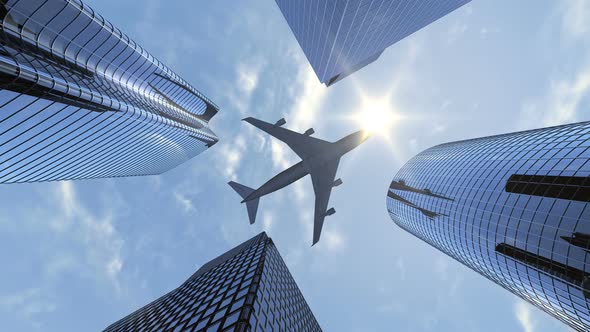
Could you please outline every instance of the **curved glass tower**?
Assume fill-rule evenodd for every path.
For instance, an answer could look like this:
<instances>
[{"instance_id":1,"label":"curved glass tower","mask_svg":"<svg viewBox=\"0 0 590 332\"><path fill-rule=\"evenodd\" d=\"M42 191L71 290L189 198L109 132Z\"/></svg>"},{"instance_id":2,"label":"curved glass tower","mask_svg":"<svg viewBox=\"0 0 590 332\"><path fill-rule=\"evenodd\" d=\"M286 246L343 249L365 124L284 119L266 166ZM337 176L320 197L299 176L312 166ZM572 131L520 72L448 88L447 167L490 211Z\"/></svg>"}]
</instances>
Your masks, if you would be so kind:
<instances>
[{"instance_id":1,"label":"curved glass tower","mask_svg":"<svg viewBox=\"0 0 590 332\"><path fill-rule=\"evenodd\" d=\"M217 142L217 137L208 129L208 122L219 109L212 102L179 77L93 10L78 0L0 0L0 183L26 182L159 174L193 157Z\"/></svg>"},{"instance_id":2,"label":"curved glass tower","mask_svg":"<svg viewBox=\"0 0 590 332\"><path fill-rule=\"evenodd\" d=\"M391 217L399 226L494 282L579 331L590 331L590 262L588 255L590 246L590 122L573 124L443 144L427 149L410 160L396 175L388 191L387 206Z\"/></svg>"}]
</instances>

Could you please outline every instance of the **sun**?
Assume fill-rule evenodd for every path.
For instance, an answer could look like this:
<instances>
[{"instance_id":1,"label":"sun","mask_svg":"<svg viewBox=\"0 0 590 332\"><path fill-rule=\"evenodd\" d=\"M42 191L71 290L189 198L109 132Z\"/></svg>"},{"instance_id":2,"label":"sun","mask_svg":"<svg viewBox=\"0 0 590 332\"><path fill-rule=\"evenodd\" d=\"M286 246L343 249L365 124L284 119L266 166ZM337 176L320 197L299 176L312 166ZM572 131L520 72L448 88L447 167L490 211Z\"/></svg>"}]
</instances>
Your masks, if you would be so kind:
<instances>
[{"instance_id":1,"label":"sun","mask_svg":"<svg viewBox=\"0 0 590 332\"><path fill-rule=\"evenodd\" d=\"M370 134L380 136L387 139L390 137L392 129L398 119L398 117L393 108L392 103L390 98L375 98L363 97L361 103L359 111L353 115L354 120L361 125L362 129L368 131Z\"/></svg>"}]
</instances>

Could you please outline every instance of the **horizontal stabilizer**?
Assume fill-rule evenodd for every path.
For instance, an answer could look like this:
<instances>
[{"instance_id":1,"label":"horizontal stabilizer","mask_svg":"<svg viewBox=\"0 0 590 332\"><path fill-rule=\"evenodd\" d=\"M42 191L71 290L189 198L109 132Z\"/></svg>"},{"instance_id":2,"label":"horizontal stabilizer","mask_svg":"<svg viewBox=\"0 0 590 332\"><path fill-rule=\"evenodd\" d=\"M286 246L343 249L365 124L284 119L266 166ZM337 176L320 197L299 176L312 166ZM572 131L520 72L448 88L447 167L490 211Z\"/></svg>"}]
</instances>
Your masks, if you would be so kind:
<instances>
[{"instance_id":1,"label":"horizontal stabilizer","mask_svg":"<svg viewBox=\"0 0 590 332\"><path fill-rule=\"evenodd\" d=\"M253 189L246 186L233 181L228 182L228 183L242 198L246 198L248 195L254 191Z\"/></svg>"},{"instance_id":2,"label":"horizontal stabilizer","mask_svg":"<svg viewBox=\"0 0 590 332\"><path fill-rule=\"evenodd\" d=\"M245 201L246 205L250 224L254 224L255 222L259 202L259 198L257 198L246 202ZM254 189L248 187L233 181L230 181L228 184L244 199L254 191Z\"/></svg>"}]
</instances>

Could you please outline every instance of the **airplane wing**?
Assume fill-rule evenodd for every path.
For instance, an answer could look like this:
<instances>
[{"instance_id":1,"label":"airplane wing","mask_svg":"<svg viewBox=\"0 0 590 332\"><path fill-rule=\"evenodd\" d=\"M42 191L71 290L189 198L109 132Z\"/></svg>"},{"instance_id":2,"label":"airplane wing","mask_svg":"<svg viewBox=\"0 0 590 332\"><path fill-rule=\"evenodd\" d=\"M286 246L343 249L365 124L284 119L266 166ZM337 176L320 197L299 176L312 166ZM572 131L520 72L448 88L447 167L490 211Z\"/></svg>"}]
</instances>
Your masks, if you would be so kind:
<instances>
[{"instance_id":1,"label":"airplane wing","mask_svg":"<svg viewBox=\"0 0 590 332\"><path fill-rule=\"evenodd\" d=\"M310 172L315 195L314 229L312 246L316 244L319 241L323 225L327 210L330 197L339 163L339 158L329 164L325 165L318 169Z\"/></svg>"},{"instance_id":2,"label":"airplane wing","mask_svg":"<svg viewBox=\"0 0 590 332\"><path fill-rule=\"evenodd\" d=\"M277 125L272 124L250 117L243 119L243 120L264 131L270 135L280 140L288 145L299 157L303 159L314 154L316 152L324 149L332 143L326 141L292 131Z\"/></svg>"}]
</instances>

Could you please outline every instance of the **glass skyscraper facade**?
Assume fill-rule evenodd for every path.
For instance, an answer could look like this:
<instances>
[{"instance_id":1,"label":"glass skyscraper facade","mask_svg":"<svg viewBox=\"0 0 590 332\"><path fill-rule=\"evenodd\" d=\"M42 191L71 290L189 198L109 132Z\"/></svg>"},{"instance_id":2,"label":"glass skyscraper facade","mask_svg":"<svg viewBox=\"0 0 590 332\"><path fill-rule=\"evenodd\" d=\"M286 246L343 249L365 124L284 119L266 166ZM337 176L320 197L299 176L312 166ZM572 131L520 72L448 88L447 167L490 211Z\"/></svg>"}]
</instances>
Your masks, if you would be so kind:
<instances>
[{"instance_id":1,"label":"glass skyscraper facade","mask_svg":"<svg viewBox=\"0 0 590 332\"><path fill-rule=\"evenodd\" d=\"M184 283L176 289L108 327L105 332L191 331L275 331L322 331L293 278L287 268L272 240L263 232L204 265Z\"/></svg>"},{"instance_id":2,"label":"glass skyscraper facade","mask_svg":"<svg viewBox=\"0 0 590 332\"><path fill-rule=\"evenodd\" d=\"M277 4L309 61L320 81L329 86L376 60L386 48L471 1L472 0L353 0L276 0Z\"/></svg>"},{"instance_id":3,"label":"glass skyscraper facade","mask_svg":"<svg viewBox=\"0 0 590 332\"><path fill-rule=\"evenodd\" d=\"M0 0L0 183L27 182L159 174L193 157L217 142L217 137L208 127L208 121L219 111L216 105L161 63L101 16L79 0Z\"/></svg>"},{"instance_id":4,"label":"glass skyscraper facade","mask_svg":"<svg viewBox=\"0 0 590 332\"><path fill-rule=\"evenodd\" d=\"M590 246L590 122L579 123L443 144L427 149L407 162L396 175L388 191L387 206L391 217L396 224L475 271L579 331L590 331L590 262L588 255Z\"/></svg>"}]
</instances>

